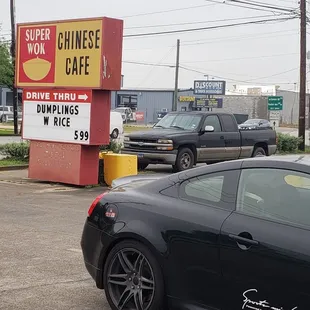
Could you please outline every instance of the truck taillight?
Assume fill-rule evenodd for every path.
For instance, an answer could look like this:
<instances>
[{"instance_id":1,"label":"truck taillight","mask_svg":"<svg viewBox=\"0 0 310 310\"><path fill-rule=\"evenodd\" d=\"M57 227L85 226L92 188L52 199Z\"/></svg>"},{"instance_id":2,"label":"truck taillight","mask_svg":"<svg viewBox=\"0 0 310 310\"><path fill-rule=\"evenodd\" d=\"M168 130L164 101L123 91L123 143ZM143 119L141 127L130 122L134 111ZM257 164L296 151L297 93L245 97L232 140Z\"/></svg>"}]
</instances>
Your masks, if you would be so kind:
<instances>
[{"instance_id":1,"label":"truck taillight","mask_svg":"<svg viewBox=\"0 0 310 310\"><path fill-rule=\"evenodd\" d=\"M91 205L88 211L88 216L92 216L91 215L93 212L95 208L98 203L102 198L103 196L107 194L107 192L105 192L101 194L97 197L96 198Z\"/></svg>"}]
</instances>

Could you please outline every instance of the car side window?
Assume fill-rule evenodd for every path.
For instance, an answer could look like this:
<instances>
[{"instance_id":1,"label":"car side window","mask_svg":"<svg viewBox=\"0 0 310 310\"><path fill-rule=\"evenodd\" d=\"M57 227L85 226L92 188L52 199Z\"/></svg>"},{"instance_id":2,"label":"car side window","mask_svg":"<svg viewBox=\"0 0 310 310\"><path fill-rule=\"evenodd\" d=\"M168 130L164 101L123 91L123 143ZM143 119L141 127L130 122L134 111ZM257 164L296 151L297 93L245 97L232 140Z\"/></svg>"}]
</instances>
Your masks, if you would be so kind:
<instances>
[{"instance_id":1,"label":"car side window","mask_svg":"<svg viewBox=\"0 0 310 310\"><path fill-rule=\"evenodd\" d=\"M221 117L223 122L224 130L227 132L237 132L238 130L236 126L236 121L233 116L229 115L222 115Z\"/></svg>"},{"instance_id":2,"label":"car side window","mask_svg":"<svg viewBox=\"0 0 310 310\"><path fill-rule=\"evenodd\" d=\"M310 227L310 175L303 173L282 169L244 169L241 173L238 190L236 207L237 211L251 216L255 216L283 223L294 225L300 225Z\"/></svg>"},{"instance_id":3,"label":"car side window","mask_svg":"<svg viewBox=\"0 0 310 310\"><path fill-rule=\"evenodd\" d=\"M221 125L219 119L217 115L211 115L207 116L204 122L203 128L205 128L207 126L213 126L214 128L214 132L221 132L222 130Z\"/></svg>"},{"instance_id":4,"label":"car side window","mask_svg":"<svg viewBox=\"0 0 310 310\"><path fill-rule=\"evenodd\" d=\"M230 184L235 184L234 180L238 177L239 172L235 170L218 173L203 175L191 178L183 182L180 187L179 195L181 199L187 200L191 202L214 206L231 210L234 209L234 200L232 200L235 192L234 185Z\"/></svg>"}]
</instances>

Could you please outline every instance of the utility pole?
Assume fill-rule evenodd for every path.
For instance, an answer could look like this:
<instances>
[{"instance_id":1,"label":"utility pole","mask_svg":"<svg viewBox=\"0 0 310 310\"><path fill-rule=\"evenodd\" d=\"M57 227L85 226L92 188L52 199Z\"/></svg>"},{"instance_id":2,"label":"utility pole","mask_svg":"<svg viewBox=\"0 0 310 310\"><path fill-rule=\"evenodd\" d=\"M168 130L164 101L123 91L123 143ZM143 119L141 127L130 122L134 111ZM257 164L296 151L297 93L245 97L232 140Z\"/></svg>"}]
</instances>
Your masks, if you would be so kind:
<instances>
[{"instance_id":1,"label":"utility pole","mask_svg":"<svg viewBox=\"0 0 310 310\"><path fill-rule=\"evenodd\" d=\"M179 72L179 68L180 50L180 41L178 38L177 43L177 49L176 60L175 77L175 87L174 94L173 109L171 110L176 111L177 111L178 95L178 86Z\"/></svg>"},{"instance_id":2,"label":"utility pole","mask_svg":"<svg viewBox=\"0 0 310 310\"><path fill-rule=\"evenodd\" d=\"M306 49L306 35L307 37L306 28L307 19L306 14L306 0L300 0L300 15L301 13L300 20L300 78L299 111L299 121L298 136L303 140L299 145L299 150L304 152L305 148L305 125L306 103L306 60L307 56Z\"/></svg>"},{"instance_id":3,"label":"utility pole","mask_svg":"<svg viewBox=\"0 0 310 310\"><path fill-rule=\"evenodd\" d=\"M18 135L18 110L17 112L18 106L18 91L16 87L15 86L15 64L16 44L16 35L15 28L16 30L15 13L15 0L10 0L10 5L11 25L11 53L12 61L14 72L13 96L13 108L14 128L14 134Z\"/></svg>"}]
</instances>

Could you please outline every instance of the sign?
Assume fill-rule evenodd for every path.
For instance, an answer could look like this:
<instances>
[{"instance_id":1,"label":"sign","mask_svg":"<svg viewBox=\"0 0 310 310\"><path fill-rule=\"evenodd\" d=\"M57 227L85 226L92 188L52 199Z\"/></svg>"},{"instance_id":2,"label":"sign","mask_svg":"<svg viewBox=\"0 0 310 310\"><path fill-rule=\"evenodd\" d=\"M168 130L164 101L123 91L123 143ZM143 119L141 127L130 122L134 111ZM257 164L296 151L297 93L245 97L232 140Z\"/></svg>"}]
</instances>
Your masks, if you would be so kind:
<instances>
[{"instance_id":1,"label":"sign","mask_svg":"<svg viewBox=\"0 0 310 310\"><path fill-rule=\"evenodd\" d=\"M223 99L221 98L212 98L208 99L204 98L196 98L196 106L200 106L214 108L223 108Z\"/></svg>"},{"instance_id":2,"label":"sign","mask_svg":"<svg viewBox=\"0 0 310 310\"><path fill-rule=\"evenodd\" d=\"M269 119L272 120L276 120L280 119L280 111L274 110L273 110L269 112Z\"/></svg>"},{"instance_id":3,"label":"sign","mask_svg":"<svg viewBox=\"0 0 310 310\"><path fill-rule=\"evenodd\" d=\"M194 102L196 98L192 96L179 96L179 101L182 102Z\"/></svg>"},{"instance_id":4,"label":"sign","mask_svg":"<svg viewBox=\"0 0 310 310\"><path fill-rule=\"evenodd\" d=\"M226 82L224 81L217 81L213 80L209 81L203 80L196 80L198 81L194 81L194 94L199 95L225 95L226 86Z\"/></svg>"},{"instance_id":5,"label":"sign","mask_svg":"<svg viewBox=\"0 0 310 310\"><path fill-rule=\"evenodd\" d=\"M91 112L92 92L80 90L76 91L70 90L28 90L23 92L23 139L45 141L62 142L87 145L90 144L90 124Z\"/></svg>"},{"instance_id":6,"label":"sign","mask_svg":"<svg viewBox=\"0 0 310 310\"><path fill-rule=\"evenodd\" d=\"M136 121L144 121L144 112L138 112L137 110L136 115Z\"/></svg>"},{"instance_id":7,"label":"sign","mask_svg":"<svg viewBox=\"0 0 310 310\"><path fill-rule=\"evenodd\" d=\"M122 51L123 21L104 17L100 18L26 24L18 24L17 29L16 86L21 88L26 87L43 87L78 88L119 90L121 85L121 65Z\"/></svg>"},{"instance_id":8,"label":"sign","mask_svg":"<svg viewBox=\"0 0 310 310\"><path fill-rule=\"evenodd\" d=\"M283 110L283 97L281 96L272 96L268 97L268 109L269 111L276 110Z\"/></svg>"}]
</instances>

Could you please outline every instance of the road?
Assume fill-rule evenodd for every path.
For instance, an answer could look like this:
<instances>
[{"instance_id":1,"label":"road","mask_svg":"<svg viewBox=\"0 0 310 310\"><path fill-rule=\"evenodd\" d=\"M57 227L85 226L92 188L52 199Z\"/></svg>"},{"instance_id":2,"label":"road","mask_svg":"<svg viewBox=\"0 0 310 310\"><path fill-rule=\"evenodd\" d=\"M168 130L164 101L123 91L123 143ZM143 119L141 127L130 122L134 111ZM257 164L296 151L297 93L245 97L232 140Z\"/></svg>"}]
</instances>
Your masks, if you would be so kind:
<instances>
[{"instance_id":1,"label":"road","mask_svg":"<svg viewBox=\"0 0 310 310\"><path fill-rule=\"evenodd\" d=\"M86 189L81 189L73 191L51 191L55 186L44 184L12 184L0 182L0 301L0 309L7 310L70 310L109 310L103 291L98 290L85 269L80 248L80 239L88 208L96 195L102 192L102 188Z\"/></svg>"}]
</instances>

